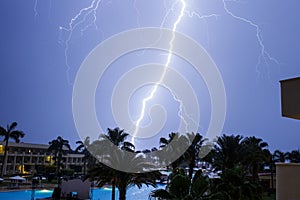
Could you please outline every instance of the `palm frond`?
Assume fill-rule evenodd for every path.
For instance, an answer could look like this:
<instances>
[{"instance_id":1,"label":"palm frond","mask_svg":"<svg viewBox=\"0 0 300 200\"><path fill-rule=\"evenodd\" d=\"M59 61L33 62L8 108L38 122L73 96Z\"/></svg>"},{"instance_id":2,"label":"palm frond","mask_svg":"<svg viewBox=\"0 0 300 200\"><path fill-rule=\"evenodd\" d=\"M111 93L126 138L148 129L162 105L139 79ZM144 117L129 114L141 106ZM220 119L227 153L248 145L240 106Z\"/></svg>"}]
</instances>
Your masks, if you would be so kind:
<instances>
[{"instance_id":1,"label":"palm frond","mask_svg":"<svg viewBox=\"0 0 300 200\"><path fill-rule=\"evenodd\" d=\"M156 189L158 190L153 190L149 196L162 199L169 200L173 199L175 197L171 195L167 190L161 189Z\"/></svg>"}]
</instances>

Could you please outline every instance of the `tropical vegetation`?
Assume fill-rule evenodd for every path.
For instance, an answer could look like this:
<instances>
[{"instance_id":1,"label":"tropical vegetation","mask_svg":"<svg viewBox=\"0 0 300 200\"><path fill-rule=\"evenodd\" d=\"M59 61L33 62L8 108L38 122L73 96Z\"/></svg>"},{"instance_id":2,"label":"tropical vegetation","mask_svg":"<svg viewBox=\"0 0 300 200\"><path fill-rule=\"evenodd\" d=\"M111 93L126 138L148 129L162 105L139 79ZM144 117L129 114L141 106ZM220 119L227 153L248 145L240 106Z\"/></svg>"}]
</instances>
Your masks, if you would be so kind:
<instances>
[{"instance_id":1,"label":"tropical vegetation","mask_svg":"<svg viewBox=\"0 0 300 200\"><path fill-rule=\"evenodd\" d=\"M112 187L112 194L111 199L115 200L116 187L119 191L119 200L125 200L127 188L135 185L139 188L141 188L143 184L150 186L156 187L156 180L160 179L161 175L159 171L139 171L142 169L149 169L151 166L151 164L144 161L142 154L129 154L125 151L133 153L135 148L133 144L125 140L128 134L118 128L114 129L108 129L107 135L101 135L101 140L97 140L90 145L91 150L95 144L95 146L98 149L102 147L107 147L102 149L102 151L110 150L107 154L109 154L106 158L105 163L112 166L108 166L101 163L98 163L94 168L89 170L85 178L86 179L88 178L97 182L99 187L109 183ZM130 168L128 170L132 169L136 169L136 173L127 172L113 168L113 167L118 166L122 168L122 166ZM108 144L114 145L118 147L119 151L110 151L113 147L107 148ZM101 142L107 142L108 139L111 143L105 143L105 145Z\"/></svg>"},{"instance_id":2,"label":"tropical vegetation","mask_svg":"<svg viewBox=\"0 0 300 200\"><path fill-rule=\"evenodd\" d=\"M166 189L158 189L151 192L150 196L160 199L171 200L209 200L213 199L216 200L220 200L226 198L226 193L221 192L217 191L214 185L212 180L210 180L208 176L203 174L202 170L198 170L195 174L191 180L182 168L175 168L169 177L169 183L166 187Z\"/></svg>"},{"instance_id":3,"label":"tropical vegetation","mask_svg":"<svg viewBox=\"0 0 300 200\"><path fill-rule=\"evenodd\" d=\"M126 140L129 134L117 127L112 129L108 128L106 134L101 134L98 140L92 141L88 137L83 141L76 141L77 146L73 152L68 140L64 139L60 136L49 142L49 152L53 155L54 165L38 166L39 171L50 173L56 172L56 177L61 177L63 173L72 175L74 171L67 171L64 168L64 156L68 153L76 153L84 155L83 163L84 161L83 170L84 178L96 181L99 187L109 184L112 188L111 199L116 200L116 190L119 190L119 200L126 200L126 190L132 186L142 187L143 184L155 187L161 177L161 173L156 170L152 171L143 169L155 169L154 163L167 164L167 169L172 171L168 178L166 187L162 189L156 189L151 192L150 198L173 200L181 199L186 200L208 200L212 199L229 200L256 200L263 199L263 192L267 188L264 188L259 179L259 172L267 172L271 174L272 178L276 172L275 162L285 162L300 163L300 149L287 152L276 150L272 153L268 150L268 143L257 137L252 136L248 137L244 137L241 135L222 135L209 145L207 139L198 133L188 133L184 135L177 133L171 133L165 138L162 136L158 142L158 146L150 149L137 150L133 144ZM1 172L3 177L7 160L9 140L13 140L18 143L25 135L22 131L16 130L17 123L14 122L5 128L0 127L0 136L3 137L4 144L3 163ZM208 147L211 148L210 153L203 158L200 156L202 148ZM161 150L165 150L170 153L170 157L161 157L157 156ZM173 159L171 154L175 152L182 155ZM218 177L209 177L210 173L218 174ZM179 144L184 144L181 146L189 146L183 150ZM199 163L206 163L204 164L199 167ZM271 185L271 189L275 186Z\"/></svg>"},{"instance_id":4,"label":"tropical vegetation","mask_svg":"<svg viewBox=\"0 0 300 200\"><path fill-rule=\"evenodd\" d=\"M53 157L56 168L57 177L60 178L61 176L61 169L64 168L63 162L63 155L66 155L71 149L69 142L69 141L64 139L60 136L57 137L57 138L49 142L49 144L48 151L53 153L54 157Z\"/></svg>"},{"instance_id":5,"label":"tropical vegetation","mask_svg":"<svg viewBox=\"0 0 300 200\"><path fill-rule=\"evenodd\" d=\"M9 125L7 125L6 129L0 126L0 136L4 137L3 141L5 142L4 149L4 154L2 164L3 162L1 173L1 178L5 174L7 163L8 143L10 139L11 139L18 143L20 142L20 138L23 138L25 135L23 131L17 130L16 131L17 123L18 122L14 122Z\"/></svg>"},{"instance_id":6,"label":"tropical vegetation","mask_svg":"<svg viewBox=\"0 0 300 200\"><path fill-rule=\"evenodd\" d=\"M86 137L84 141L85 142L80 141L76 141L77 146L78 145L75 150L75 153L79 153L84 155L83 160L84 164L83 165L83 174L86 175L87 168L89 169L93 168L96 164L96 162L97 162L95 158L90 152L88 149L91 144L90 142L90 138L88 137Z\"/></svg>"}]
</instances>

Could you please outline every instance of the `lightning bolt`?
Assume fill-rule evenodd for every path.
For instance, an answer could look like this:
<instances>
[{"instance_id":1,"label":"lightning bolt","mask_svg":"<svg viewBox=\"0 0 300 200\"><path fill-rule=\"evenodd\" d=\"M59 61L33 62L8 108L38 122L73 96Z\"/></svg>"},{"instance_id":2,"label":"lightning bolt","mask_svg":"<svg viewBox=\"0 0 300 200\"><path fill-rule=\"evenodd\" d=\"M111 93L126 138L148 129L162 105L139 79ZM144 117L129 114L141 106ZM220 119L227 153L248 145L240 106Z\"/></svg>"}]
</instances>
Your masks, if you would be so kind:
<instances>
[{"instance_id":1,"label":"lightning bolt","mask_svg":"<svg viewBox=\"0 0 300 200\"><path fill-rule=\"evenodd\" d=\"M195 17L199 19L199 20L203 20L206 26L207 26L208 23L206 19L211 18L215 18L215 20L217 20L219 16L218 14L208 14L204 15L199 13L200 12L192 11L186 11L188 17L192 18ZM210 35L207 27L206 31L206 35L208 47L210 44Z\"/></svg>"},{"instance_id":2,"label":"lightning bolt","mask_svg":"<svg viewBox=\"0 0 300 200\"><path fill-rule=\"evenodd\" d=\"M136 22L138 27L140 27L140 12L136 4L137 4L137 0L134 0L133 2L133 6L135 10L137 17Z\"/></svg>"},{"instance_id":3,"label":"lightning bolt","mask_svg":"<svg viewBox=\"0 0 300 200\"><path fill-rule=\"evenodd\" d=\"M33 7L35 18L38 14L37 8L38 2L38 0L35 0L34 3L34 9Z\"/></svg>"},{"instance_id":4,"label":"lightning bolt","mask_svg":"<svg viewBox=\"0 0 300 200\"><path fill-rule=\"evenodd\" d=\"M141 112L135 124L135 128L132 139L132 143L134 143L134 138L136 137L140 127L140 124L143 119L145 115L145 111L147 103L152 99L157 91L158 88L162 83L166 75L168 68L170 64L173 52L173 47L174 49L173 43L175 39L175 33L179 24L181 21L184 15L186 8L186 4L185 0L180 0L181 5L181 9L179 15L177 19L174 23L173 25L172 32L173 32L172 37L169 43L170 45L170 47L168 51L168 54L166 62L164 66L163 72L159 80L155 84L152 89L150 93L147 97L143 99L142 104ZM178 102L180 103L180 109L179 113L181 112L182 108L182 103L179 99L178 100L174 94L172 94L174 99ZM172 7L175 5L174 3Z\"/></svg>"},{"instance_id":5,"label":"lightning bolt","mask_svg":"<svg viewBox=\"0 0 300 200\"><path fill-rule=\"evenodd\" d=\"M69 44L72 38L74 30L82 24L87 22L87 17L91 15L92 15L92 19L91 22L84 26L81 30L81 34L94 24L97 29L96 21L97 19L97 11L101 0L93 0L89 6L81 9L75 17L73 17L70 21L68 25L68 27L59 27L60 31L60 35L59 40L64 42L65 47L64 52L65 60L65 64L67 68L67 79L69 84L72 85L69 73L71 67L69 63L68 53L69 49ZM67 36L66 40L63 39L63 31L67 32Z\"/></svg>"},{"instance_id":6,"label":"lightning bolt","mask_svg":"<svg viewBox=\"0 0 300 200\"><path fill-rule=\"evenodd\" d=\"M181 6L182 6L179 15L177 19L173 25L172 32L173 30L173 35L170 41L170 47L168 53L167 60L162 74L158 82L156 82L150 93L147 97L143 99L142 104L141 112L135 124L135 130L132 139L132 143L134 143L134 138L137 134L139 130L141 122L145 115L145 111L147 103L152 99L157 91L159 85L162 85L165 75L166 77L167 70L171 61L173 50L173 43L175 39L175 33L177 29L178 24L181 22L183 17L185 13L190 17L196 17L199 19L204 19L213 17L217 18L218 16L217 14L201 15L195 11L186 11L186 0L180 0ZM261 32L259 25L250 20L240 16L236 15L228 9L226 2L239 2L236 0L222 0L224 10L228 14L235 19L239 20L246 23L255 28L256 32L256 38L260 47L260 55L258 56L258 60L256 66L256 72L260 75L259 67L263 61L268 68L269 66L268 60L274 62L278 65L280 64L276 59L272 57L268 51L266 51L265 46L262 39ZM187 128L187 123L183 116L184 109L183 102L175 96L171 89L169 89L172 95L174 100L180 104L180 109L177 115L183 120ZM174 3L171 9L168 10L163 20L162 19L161 27L163 27L165 23L170 12L173 11L176 3ZM166 7L166 1L164 1L165 5Z\"/></svg>"},{"instance_id":7,"label":"lightning bolt","mask_svg":"<svg viewBox=\"0 0 300 200\"><path fill-rule=\"evenodd\" d=\"M187 4L185 0L180 0L181 8L178 16L176 20L173 25L172 30L173 34L171 39L169 43L170 47L168 51L167 58L163 72L159 80L155 84L152 89L150 93L147 97L143 99L142 104L141 112L139 116L139 117L135 123L135 128L131 142L134 144L134 139L137 135L140 127L141 122L143 119L145 115L145 111L147 103L154 97L157 90L159 86L160 85L164 86L171 94L174 100L178 103L179 103L179 110L177 114L180 119L181 119L185 126L185 130L188 131L188 127L189 125L185 117L189 118L192 123L196 124L196 123L193 119L193 118L189 116L185 109L184 104L176 95L171 88L162 83L167 73L171 60L173 52L173 45L175 38L175 33L177 30L177 28L185 14L186 14L190 17L196 17L201 20L205 20L207 18L212 18L212 17L216 18L219 16L216 14L200 15L198 12L194 11L188 11L187 8ZM160 26L161 28L165 26L167 19L170 14L170 13L175 11L175 6L180 2L178 1L174 2L169 10L167 7L167 3L168 2L164 1L164 5L165 7L166 13L162 21Z\"/></svg>"},{"instance_id":8,"label":"lightning bolt","mask_svg":"<svg viewBox=\"0 0 300 200\"><path fill-rule=\"evenodd\" d=\"M38 8L37 9L38 5L38 1L40 0L34 0L34 4L33 9L35 18L39 15ZM48 14L48 18L50 21L50 12L52 8L52 0L49 0L49 5Z\"/></svg>"},{"instance_id":9,"label":"lightning bolt","mask_svg":"<svg viewBox=\"0 0 300 200\"><path fill-rule=\"evenodd\" d=\"M172 95L174 100L180 104L178 115L183 121L187 128L187 123L183 115L185 114L189 117L185 112L184 106L180 99L178 99L171 89L166 87L163 83L165 77L171 61L173 52L173 44L175 40L175 33L184 16L193 17L204 20L212 17L216 18L220 15L214 14L202 15L195 11L188 11L186 0L178 0L172 4L170 9L167 8L167 0L163 0L166 10L166 14L164 17L160 26L164 27L166 23L168 17L171 12L175 12L176 8L174 7L179 4L181 5L179 13L176 20L173 24L172 28L173 34L171 39L169 43L170 45L167 55L167 59L162 73L159 80L155 84L152 88L149 95L142 100L142 106L140 114L138 118L135 123L135 129L133 134L132 141L133 141L139 130L142 121L145 115L145 111L147 103L152 99L153 99L158 89L159 85L163 85L165 87L170 91ZM68 83L72 85L70 78L69 72L71 68L69 61L69 56L70 42L72 38L74 32L78 27L85 26L80 29L82 35L89 27L94 26L97 28L96 22L97 18L96 16L101 0L91 0L90 5L81 9L70 21L66 27L59 27L60 34L59 38L59 42L63 43L64 47L65 64L67 69L66 71ZM234 2L238 3L238 0L222 0L220 1L223 5L223 8L225 12L233 18L240 21L248 24L256 30L256 39L259 45L260 51L257 61L256 67L256 71L259 78L260 74L260 66L264 63L269 70L269 63L272 62L280 66L280 63L274 58L271 55L266 49L263 41L261 33L261 29L258 24L253 21L235 14L229 9L227 3L230 2ZM133 5L138 17L137 22L138 26L140 26L139 16L141 14L138 9L136 5L137 0L133 0ZM38 0L34 0L34 8L33 8L35 16L39 14L37 10ZM92 16L92 21L87 21L89 16Z\"/></svg>"},{"instance_id":10,"label":"lightning bolt","mask_svg":"<svg viewBox=\"0 0 300 200\"><path fill-rule=\"evenodd\" d=\"M49 21L51 17L52 1L53 0L50 0L49 3L48 17Z\"/></svg>"},{"instance_id":11,"label":"lightning bolt","mask_svg":"<svg viewBox=\"0 0 300 200\"><path fill-rule=\"evenodd\" d=\"M259 68L263 61L269 70L269 61L276 63L279 67L280 64L278 60L277 60L273 57L270 54L266 49L261 35L261 29L259 26L259 25L252 21L243 17L235 15L232 11L229 10L227 5L226 2L239 2L236 0L222 0L223 6L224 9L226 13L235 19L243 22L248 24L254 28L255 28L256 32L256 38L258 43L260 47L260 52L256 66L256 72L258 75L258 77L260 77L260 73ZM270 79L270 73L268 73L268 77L270 81L271 77Z\"/></svg>"}]
</instances>

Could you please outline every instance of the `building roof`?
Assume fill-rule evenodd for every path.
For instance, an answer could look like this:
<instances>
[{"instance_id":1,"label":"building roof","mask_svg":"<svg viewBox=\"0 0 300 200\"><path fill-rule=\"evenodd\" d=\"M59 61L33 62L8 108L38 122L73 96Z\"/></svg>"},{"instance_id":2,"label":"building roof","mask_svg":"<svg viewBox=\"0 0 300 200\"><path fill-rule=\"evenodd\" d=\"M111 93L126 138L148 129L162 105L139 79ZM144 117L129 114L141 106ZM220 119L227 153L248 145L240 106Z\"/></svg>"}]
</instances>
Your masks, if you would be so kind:
<instances>
[{"instance_id":1,"label":"building roof","mask_svg":"<svg viewBox=\"0 0 300 200\"><path fill-rule=\"evenodd\" d=\"M47 144L42 144L26 143L22 142L18 143L12 142L8 142L8 146L11 147L18 147L29 148L44 149L48 149L49 145ZM0 145L4 145L4 142L2 141L1 140Z\"/></svg>"},{"instance_id":2,"label":"building roof","mask_svg":"<svg viewBox=\"0 0 300 200\"><path fill-rule=\"evenodd\" d=\"M8 142L8 146L11 147L21 148L38 149L42 149L46 150L48 149L50 145L46 144L42 144L28 143L21 142L19 143L12 142ZM80 153L75 153L69 152L68 155L72 155L72 157L76 157L80 158L84 156L84 154ZM2 141L0 141L0 145L4 145L5 143ZM66 149L68 148L64 147L65 150L68 150Z\"/></svg>"},{"instance_id":3,"label":"building roof","mask_svg":"<svg viewBox=\"0 0 300 200\"><path fill-rule=\"evenodd\" d=\"M282 80L279 81L281 82L285 82L296 81L300 80L300 77L295 77L291 78Z\"/></svg>"}]
</instances>

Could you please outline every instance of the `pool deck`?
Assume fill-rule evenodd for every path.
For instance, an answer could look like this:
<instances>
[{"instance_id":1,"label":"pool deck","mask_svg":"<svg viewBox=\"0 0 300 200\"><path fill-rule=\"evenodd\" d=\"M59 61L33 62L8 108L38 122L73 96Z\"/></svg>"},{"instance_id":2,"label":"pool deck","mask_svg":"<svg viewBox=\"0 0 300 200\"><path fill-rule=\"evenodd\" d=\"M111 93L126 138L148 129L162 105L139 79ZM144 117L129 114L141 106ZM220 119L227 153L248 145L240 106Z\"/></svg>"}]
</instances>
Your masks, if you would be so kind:
<instances>
[{"instance_id":1,"label":"pool deck","mask_svg":"<svg viewBox=\"0 0 300 200\"><path fill-rule=\"evenodd\" d=\"M10 192L22 190L32 190L32 187L29 185L24 185L20 184L19 186L15 188L15 187L2 186L0 188L0 192ZM42 187L36 187L35 189L39 190L42 189L53 190L54 187L58 185L57 184L45 183L44 184L43 182Z\"/></svg>"}]
</instances>

